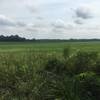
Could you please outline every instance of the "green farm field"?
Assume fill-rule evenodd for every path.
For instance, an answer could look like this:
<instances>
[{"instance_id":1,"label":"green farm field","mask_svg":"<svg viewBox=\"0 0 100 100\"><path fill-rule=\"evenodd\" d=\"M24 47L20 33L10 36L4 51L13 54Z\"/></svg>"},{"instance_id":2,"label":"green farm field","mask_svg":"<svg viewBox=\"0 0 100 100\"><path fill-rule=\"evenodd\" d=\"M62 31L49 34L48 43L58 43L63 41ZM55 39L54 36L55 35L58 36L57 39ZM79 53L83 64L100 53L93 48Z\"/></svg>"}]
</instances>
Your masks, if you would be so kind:
<instances>
[{"instance_id":1,"label":"green farm field","mask_svg":"<svg viewBox=\"0 0 100 100\"><path fill-rule=\"evenodd\" d=\"M42 42L43 43L37 42L0 42L0 52L20 52L30 50L32 50L36 52L52 52L50 53L54 52L58 52L60 53L64 48L69 47L73 50L72 51L82 50L89 51L95 51L100 52L100 42L46 42L48 43Z\"/></svg>"}]
</instances>

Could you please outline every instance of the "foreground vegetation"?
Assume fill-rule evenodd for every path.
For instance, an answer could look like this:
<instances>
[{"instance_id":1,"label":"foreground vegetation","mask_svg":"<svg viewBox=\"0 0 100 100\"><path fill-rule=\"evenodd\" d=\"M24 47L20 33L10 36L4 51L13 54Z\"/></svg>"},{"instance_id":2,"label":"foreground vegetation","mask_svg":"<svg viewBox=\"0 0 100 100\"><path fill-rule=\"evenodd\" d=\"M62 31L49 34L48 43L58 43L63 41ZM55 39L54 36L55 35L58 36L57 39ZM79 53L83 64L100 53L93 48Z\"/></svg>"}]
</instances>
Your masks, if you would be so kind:
<instances>
[{"instance_id":1,"label":"foreground vegetation","mask_svg":"<svg viewBox=\"0 0 100 100\"><path fill-rule=\"evenodd\" d=\"M98 52L92 51L88 51L76 50L76 52L69 52L72 51L68 48L65 48L60 54L54 52L50 53L46 52L34 52L34 49L22 52L5 52L0 53L0 100L100 100L100 57Z\"/></svg>"}]
</instances>

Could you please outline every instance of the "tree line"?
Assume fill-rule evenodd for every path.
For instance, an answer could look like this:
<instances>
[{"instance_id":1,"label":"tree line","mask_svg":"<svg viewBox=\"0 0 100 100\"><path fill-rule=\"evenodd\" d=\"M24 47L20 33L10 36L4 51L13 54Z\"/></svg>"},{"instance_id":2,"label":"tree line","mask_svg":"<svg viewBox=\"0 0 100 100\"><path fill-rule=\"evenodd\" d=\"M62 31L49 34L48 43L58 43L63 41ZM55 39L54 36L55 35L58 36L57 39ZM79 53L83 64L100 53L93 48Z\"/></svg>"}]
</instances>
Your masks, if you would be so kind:
<instances>
[{"instance_id":1,"label":"tree line","mask_svg":"<svg viewBox=\"0 0 100 100\"><path fill-rule=\"evenodd\" d=\"M21 37L18 35L12 35L8 36L0 35L0 42L15 42L13 41L17 42L21 42L22 40L22 42L26 41L39 42L87 42L96 41L100 41L100 39L94 39L96 38L92 39L34 39L36 38L28 39L24 38L26 37Z\"/></svg>"}]
</instances>

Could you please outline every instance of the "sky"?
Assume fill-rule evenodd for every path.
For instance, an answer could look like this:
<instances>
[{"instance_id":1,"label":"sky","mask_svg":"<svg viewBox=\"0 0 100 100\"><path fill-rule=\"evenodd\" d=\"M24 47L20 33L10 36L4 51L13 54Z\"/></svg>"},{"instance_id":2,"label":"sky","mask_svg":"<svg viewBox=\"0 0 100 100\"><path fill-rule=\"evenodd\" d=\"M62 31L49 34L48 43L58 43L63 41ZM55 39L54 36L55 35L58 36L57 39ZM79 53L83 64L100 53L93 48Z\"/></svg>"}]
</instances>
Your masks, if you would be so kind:
<instances>
[{"instance_id":1,"label":"sky","mask_svg":"<svg viewBox=\"0 0 100 100\"><path fill-rule=\"evenodd\" d=\"M18 35L26 38L47 39L65 39L78 38L76 39L83 38L89 39L92 38L100 38L100 0L0 0L0 35Z\"/></svg>"}]
</instances>

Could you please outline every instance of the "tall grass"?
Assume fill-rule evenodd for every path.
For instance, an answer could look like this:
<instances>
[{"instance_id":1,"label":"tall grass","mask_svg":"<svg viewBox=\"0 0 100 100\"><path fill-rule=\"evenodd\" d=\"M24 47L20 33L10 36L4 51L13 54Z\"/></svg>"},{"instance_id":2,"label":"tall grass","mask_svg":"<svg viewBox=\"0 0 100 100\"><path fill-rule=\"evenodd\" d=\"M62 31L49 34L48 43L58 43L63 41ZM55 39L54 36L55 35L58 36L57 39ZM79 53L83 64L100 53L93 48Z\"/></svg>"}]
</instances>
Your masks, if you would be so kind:
<instances>
[{"instance_id":1,"label":"tall grass","mask_svg":"<svg viewBox=\"0 0 100 100\"><path fill-rule=\"evenodd\" d=\"M97 52L93 52L79 51L73 54L71 53L70 52L69 48L65 48L61 55L55 53L51 54L47 53L39 53L41 52L36 53L32 51L20 53L6 53L0 54L0 100L100 100L100 58L98 53Z\"/></svg>"}]
</instances>

